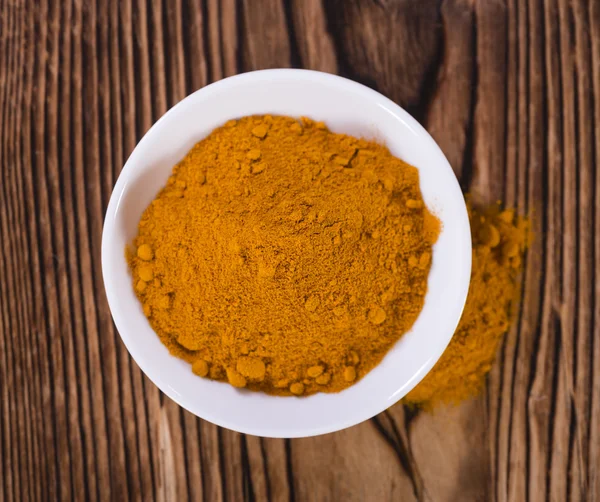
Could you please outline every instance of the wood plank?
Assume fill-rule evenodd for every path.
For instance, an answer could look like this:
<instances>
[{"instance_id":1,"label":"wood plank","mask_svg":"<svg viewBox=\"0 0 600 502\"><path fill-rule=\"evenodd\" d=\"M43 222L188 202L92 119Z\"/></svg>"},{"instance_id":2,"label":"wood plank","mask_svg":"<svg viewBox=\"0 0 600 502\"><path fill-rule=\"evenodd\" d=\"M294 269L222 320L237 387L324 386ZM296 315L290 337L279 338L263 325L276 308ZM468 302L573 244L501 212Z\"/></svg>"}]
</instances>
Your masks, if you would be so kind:
<instances>
[{"instance_id":1,"label":"wood plank","mask_svg":"<svg viewBox=\"0 0 600 502\"><path fill-rule=\"evenodd\" d=\"M560 270L561 250L553 244L562 236L562 221L560 209L562 202L562 188L560 156L562 151L561 142L561 125L559 121L550 119L560 114L560 77L559 68L558 25L554 22L557 14L557 6L551 2L544 11L544 31L548 41L544 50L546 82L547 104L545 121L548 125L546 156L548 160L547 197L548 208L545 218L545 230L544 243L546 279L543 285L541 331L538 352L535 362L535 371L528 400L531 454L535 461L531 462L531 478L530 485L533 499L545 500L548 495L549 452L553 446L550 441L555 409L556 347L557 338L556 327L558 323L558 307L556 299L560 291Z\"/></svg>"},{"instance_id":2,"label":"wood plank","mask_svg":"<svg viewBox=\"0 0 600 502\"><path fill-rule=\"evenodd\" d=\"M417 501L412 484L391 447L380 446L375 447L382 439L374 425L368 422L340 432L319 437L293 440L291 446L294 500L353 501L371 500L390 501L398 500L409 501Z\"/></svg>"},{"instance_id":3,"label":"wood plank","mask_svg":"<svg viewBox=\"0 0 600 502\"><path fill-rule=\"evenodd\" d=\"M467 138L472 137L473 117L475 96L473 91L478 88L475 81L476 73L474 57L474 43L475 23L473 2L466 1L443 2L441 9L441 16L443 47L439 69L435 78L435 86L430 100L426 105L426 115L424 119L424 125L443 151L462 184L467 187L472 167L472 142L467 143Z\"/></svg>"},{"instance_id":4,"label":"wood plank","mask_svg":"<svg viewBox=\"0 0 600 502\"><path fill-rule=\"evenodd\" d=\"M419 467L426 496L435 501L475 500L487 500L489 492L489 453L486 442L487 429L482 426L482 419L486 419L485 402L481 399L474 399L458 407L439 408L435 413L420 413L410 426L411 449L416 463Z\"/></svg>"},{"instance_id":5,"label":"wood plank","mask_svg":"<svg viewBox=\"0 0 600 502\"><path fill-rule=\"evenodd\" d=\"M292 42L297 47L299 62L303 68L332 73L337 73L337 60L334 43L330 34L327 29L327 19L325 15L325 6L323 0L293 0L291 8L291 18L287 21L293 25L293 33L289 34L293 38Z\"/></svg>"},{"instance_id":6,"label":"wood plank","mask_svg":"<svg viewBox=\"0 0 600 502\"><path fill-rule=\"evenodd\" d=\"M543 263L545 250L541 239L536 239L530 246L524 271L522 305L518 326L518 346L514 369L511 418L511 445L508 459L511 469L509 476L508 496L510 500L520 500L529 496L533 501L547 498L538 483L529 483L531 465L538 465L542 459L532 456L529 445L531 432L527 406L532 376L535 372L534 360L530 356L535 353L540 344L538 327L541 313L541 289L545 283L539 263ZM518 121L519 133L526 135L527 148L519 146L517 179L523 178L525 183L516 187L517 209L522 214L543 214L547 198L545 176L544 100L545 96L542 84L544 55L543 18L537 2L529 2L524 16L519 15L519 28L529 33L529 43L525 44L523 37L519 43L519 56L523 61L524 73L519 74L519 108L524 110ZM544 220L535 218L532 222L532 231L538 235L545 235ZM511 180L507 179L506 184L510 184Z\"/></svg>"},{"instance_id":7,"label":"wood plank","mask_svg":"<svg viewBox=\"0 0 600 502\"><path fill-rule=\"evenodd\" d=\"M328 20L331 26L342 74L372 87L411 111L416 111L428 96L429 87L434 87L427 80L435 78L441 47L439 24L440 6L437 0L410 1L406 2L365 0L332 0L325 3Z\"/></svg>"},{"instance_id":8,"label":"wood plank","mask_svg":"<svg viewBox=\"0 0 600 502\"><path fill-rule=\"evenodd\" d=\"M598 168L600 164L600 26L600 4L596 2L591 2L588 7L588 14L590 18L590 40L592 56L591 71L594 94L593 112L594 128L594 158L592 158L592 167L594 167L594 224L593 228L594 240L594 267L590 273L591 277L597 277L600 270L600 196ZM600 358L600 315L600 281L596 280L594 285L593 296L594 300L593 315L594 322L592 330L593 347L589 354L593 363L592 380L590 391L591 399L589 432L590 430L590 453L588 467L588 489L592 499L596 501L600 500L600 475L598 467L600 463L600 366L598 362Z\"/></svg>"},{"instance_id":9,"label":"wood plank","mask_svg":"<svg viewBox=\"0 0 600 502\"><path fill-rule=\"evenodd\" d=\"M243 9L240 14L243 28L244 38L239 41L243 54L242 64L238 71L246 71L291 66L291 59L290 42L284 6L282 0L264 0L260 2L249 0L242 0ZM262 36L254 36L258 32Z\"/></svg>"},{"instance_id":10,"label":"wood plank","mask_svg":"<svg viewBox=\"0 0 600 502\"><path fill-rule=\"evenodd\" d=\"M591 54L590 23L587 2L578 1L573 4L573 15L575 26L577 108L578 112L577 133L578 181L577 208L578 212L577 267L577 288L575 351L572 397L574 427L573 452L570 462L571 482L570 496L572 500L583 499L588 492L589 481L587 467L589 463L590 441L590 412L592 395L590 391L593 371L593 362L591 358L593 351L593 290L596 279L594 272L594 248L593 235L594 199L594 179L597 168L594 164L594 133L592 65Z\"/></svg>"},{"instance_id":11,"label":"wood plank","mask_svg":"<svg viewBox=\"0 0 600 502\"><path fill-rule=\"evenodd\" d=\"M560 351L558 355L558 379L552 436L552 444L550 466L550 490L554 501L567 496L569 490L569 477L568 468L571 446L571 427L572 413L571 393L573 377L573 366L574 318L577 292L576 269L570 265L576 260L576 205L569 202L577 198L576 173L577 169L576 136L576 99L574 81L574 64L571 31L571 14L568 2L558 1L558 15L561 67L562 105L563 162L570 167L562 170L563 193L562 216L563 221L561 279L561 293L559 297L559 325L558 330Z\"/></svg>"}]
</instances>

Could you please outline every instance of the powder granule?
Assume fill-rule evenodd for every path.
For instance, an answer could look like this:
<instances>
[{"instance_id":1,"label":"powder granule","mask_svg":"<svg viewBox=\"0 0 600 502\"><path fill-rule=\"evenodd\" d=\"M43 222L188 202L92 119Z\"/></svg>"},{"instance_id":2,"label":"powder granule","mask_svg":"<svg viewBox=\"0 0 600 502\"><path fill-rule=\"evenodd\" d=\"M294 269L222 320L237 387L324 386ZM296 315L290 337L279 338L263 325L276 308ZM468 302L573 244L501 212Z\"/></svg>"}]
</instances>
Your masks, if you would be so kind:
<instances>
[{"instance_id":1,"label":"powder granule","mask_svg":"<svg viewBox=\"0 0 600 502\"><path fill-rule=\"evenodd\" d=\"M332 133L322 123L285 117L257 116L230 121L201 141L174 167L172 176L142 216L134 246L128 257L134 284L145 283L135 289L154 330L171 353L194 364L195 373L243 387L280 395L306 395L318 392L337 392L351 385L378 364L388 350L411 327L422 309L434 242L439 234L439 220L426 209L420 191L417 169L392 156L385 147L363 139Z\"/></svg>"}]
</instances>

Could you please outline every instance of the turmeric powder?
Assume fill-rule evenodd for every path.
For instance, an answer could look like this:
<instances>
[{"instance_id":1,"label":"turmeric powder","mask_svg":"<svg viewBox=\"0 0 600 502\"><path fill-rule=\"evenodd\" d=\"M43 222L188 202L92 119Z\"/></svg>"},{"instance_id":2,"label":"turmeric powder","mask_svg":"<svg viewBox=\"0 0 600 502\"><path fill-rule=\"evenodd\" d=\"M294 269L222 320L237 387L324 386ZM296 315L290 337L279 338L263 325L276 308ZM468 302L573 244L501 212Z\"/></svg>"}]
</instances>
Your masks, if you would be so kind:
<instances>
[{"instance_id":1,"label":"turmeric powder","mask_svg":"<svg viewBox=\"0 0 600 502\"><path fill-rule=\"evenodd\" d=\"M524 218L515 216L513 209L503 210L497 205L477 210L469 202L468 207L471 225L473 246L472 255L472 272L469 292L463 313L456 331L449 345L434 367L416 387L404 399L405 403L431 409L439 403L457 403L480 392L485 384L485 377L490 370L500 343L509 326L513 313L514 303L517 297L518 277L521 267L522 256L528 244L528 221Z\"/></svg>"},{"instance_id":2,"label":"turmeric powder","mask_svg":"<svg viewBox=\"0 0 600 502\"><path fill-rule=\"evenodd\" d=\"M174 168L169 181L142 215L133 251L127 253L135 289L153 329L171 353L191 363L191 369L197 376L226 381L234 386L279 395L307 395L319 392L337 392L353 384L377 365L402 334L411 328L423 306L434 243L438 237L440 221L427 210L420 193L418 170L391 155L387 148L370 141L330 132L323 123L287 117L255 116L231 120L194 146Z\"/></svg>"}]
</instances>

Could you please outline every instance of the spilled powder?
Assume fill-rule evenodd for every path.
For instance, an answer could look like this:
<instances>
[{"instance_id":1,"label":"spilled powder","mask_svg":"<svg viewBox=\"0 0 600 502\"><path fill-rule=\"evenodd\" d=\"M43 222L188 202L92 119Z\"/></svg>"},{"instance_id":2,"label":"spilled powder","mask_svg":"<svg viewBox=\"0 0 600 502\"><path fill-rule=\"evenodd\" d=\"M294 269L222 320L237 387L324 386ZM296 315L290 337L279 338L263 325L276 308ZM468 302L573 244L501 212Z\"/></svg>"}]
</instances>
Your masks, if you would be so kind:
<instances>
[{"instance_id":1,"label":"spilled powder","mask_svg":"<svg viewBox=\"0 0 600 502\"><path fill-rule=\"evenodd\" d=\"M485 384L485 378L491 369L498 347L514 316L518 298L519 280L523 256L529 242L529 224L527 219L516 216L513 210L502 210L499 205L483 208L475 208L468 203L473 243L472 258L472 271L469 291L464 311L456 331L448 347L434 367L418 385L404 399L405 403L430 409L441 403L458 403L481 392Z\"/></svg>"}]
</instances>

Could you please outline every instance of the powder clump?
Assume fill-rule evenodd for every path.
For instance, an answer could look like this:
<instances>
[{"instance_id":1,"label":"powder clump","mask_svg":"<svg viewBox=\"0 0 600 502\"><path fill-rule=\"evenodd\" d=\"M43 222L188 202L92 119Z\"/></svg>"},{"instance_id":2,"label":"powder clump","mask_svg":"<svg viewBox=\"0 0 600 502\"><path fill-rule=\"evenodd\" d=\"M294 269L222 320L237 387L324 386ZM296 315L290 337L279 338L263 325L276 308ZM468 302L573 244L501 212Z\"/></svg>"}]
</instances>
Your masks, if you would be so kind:
<instances>
[{"instance_id":1,"label":"powder clump","mask_svg":"<svg viewBox=\"0 0 600 502\"><path fill-rule=\"evenodd\" d=\"M386 147L370 141L330 132L325 125L305 118L255 116L232 120L195 145L174 168L168 182L144 212L128 259L135 289L152 326L171 353L190 362L196 374L242 387L279 395L308 395L317 392L337 392L353 384L379 363L388 350L412 326L423 306L433 247L439 232L439 220L428 211L420 194L418 170L391 155Z\"/></svg>"}]
</instances>

